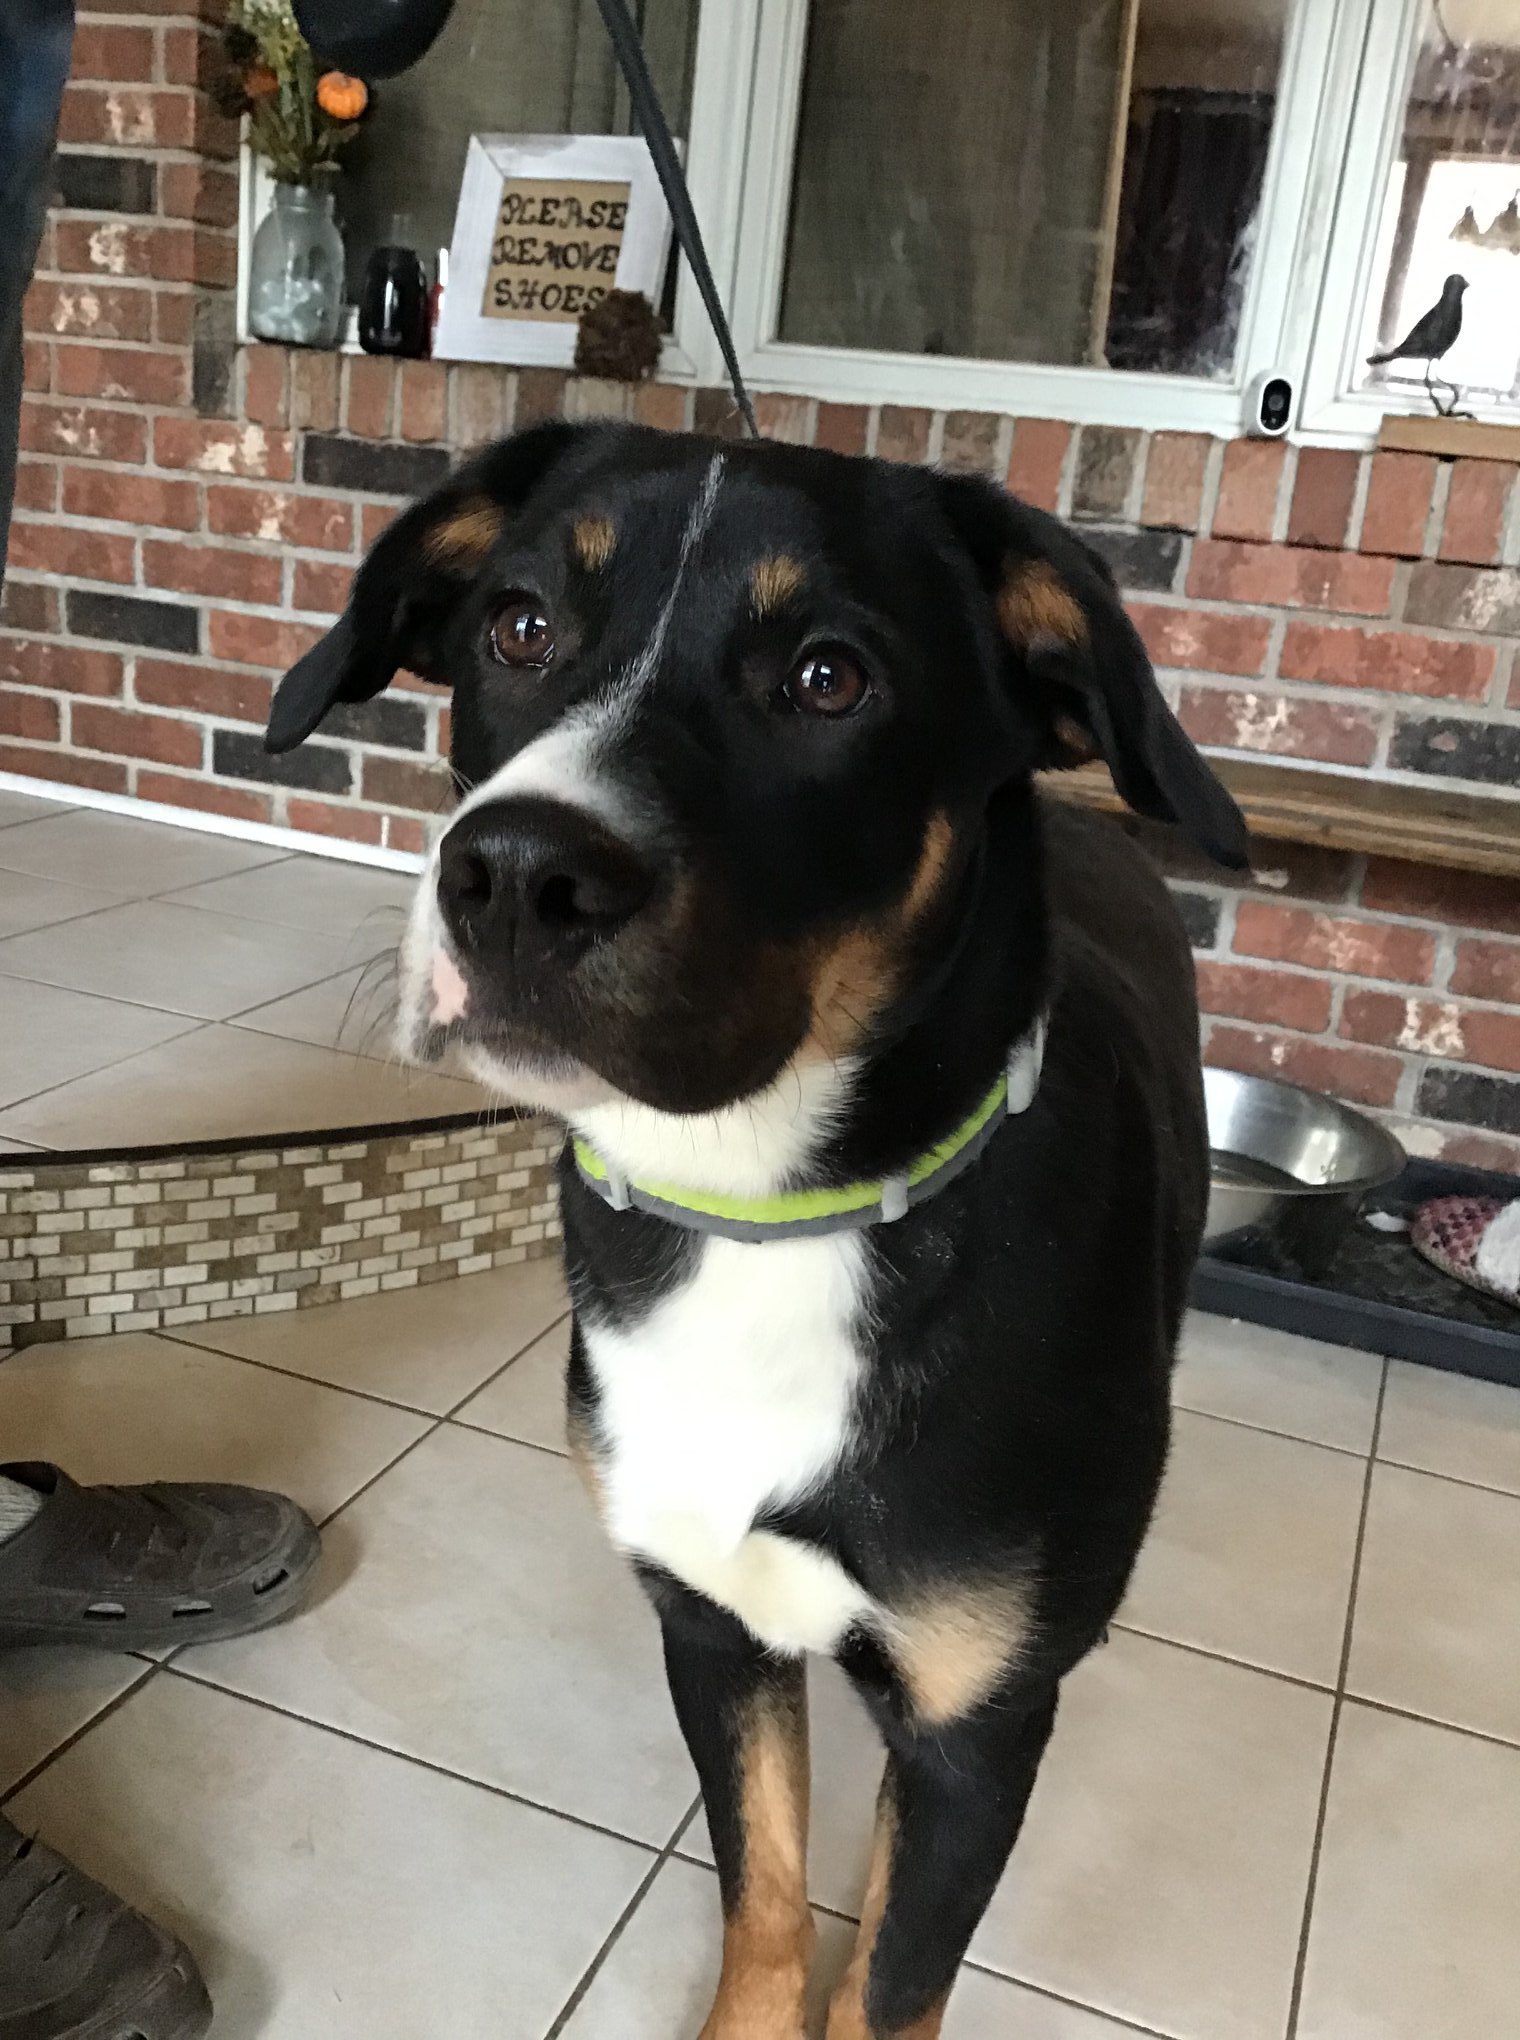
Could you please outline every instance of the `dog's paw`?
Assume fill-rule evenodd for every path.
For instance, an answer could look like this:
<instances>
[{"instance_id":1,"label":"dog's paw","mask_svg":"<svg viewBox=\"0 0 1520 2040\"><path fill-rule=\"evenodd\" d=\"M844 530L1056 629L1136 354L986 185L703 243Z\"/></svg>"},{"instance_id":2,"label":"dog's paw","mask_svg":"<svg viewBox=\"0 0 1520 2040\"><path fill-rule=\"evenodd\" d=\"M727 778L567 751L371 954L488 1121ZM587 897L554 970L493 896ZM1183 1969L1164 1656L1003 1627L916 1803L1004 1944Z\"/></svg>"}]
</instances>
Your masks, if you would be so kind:
<instances>
[{"instance_id":1,"label":"dog's paw","mask_svg":"<svg viewBox=\"0 0 1520 2040\"><path fill-rule=\"evenodd\" d=\"M808 2040L805 2006L806 1977L793 1962L780 1967L751 1967L734 1975L726 1972L713 2008L699 2040Z\"/></svg>"}]
</instances>

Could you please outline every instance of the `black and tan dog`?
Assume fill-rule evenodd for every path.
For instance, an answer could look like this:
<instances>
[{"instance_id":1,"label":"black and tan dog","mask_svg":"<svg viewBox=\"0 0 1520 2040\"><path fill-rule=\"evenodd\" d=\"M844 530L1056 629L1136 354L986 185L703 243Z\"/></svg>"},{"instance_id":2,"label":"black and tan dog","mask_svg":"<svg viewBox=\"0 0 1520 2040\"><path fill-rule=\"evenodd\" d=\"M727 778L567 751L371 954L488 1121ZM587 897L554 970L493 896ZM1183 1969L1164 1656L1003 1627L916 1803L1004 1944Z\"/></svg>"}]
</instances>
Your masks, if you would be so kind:
<instances>
[{"instance_id":1,"label":"black and tan dog","mask_svg":"<svg viewBox=\"0 0 1520 2040\"><path fill-rule=\"evenodd\" d=\"M489 450L388 530L359 574L348 613L282 684L269 741L296 744L335 702L374 696L403 665L451 686L459 808L431 856L403 950L403 1045L424 1057L450 1047L479 1078L574 1129L560 1175L575 1324L569 1382L570 1433L613 1542L633 1560L660 1616L674 1703L700 1774L727 1916L723 1968L707 2040L800 2040L812 1932L805 1894L805 1652L832 1653L868 1701L888 1751L858 1950L831 2010L830 2040L937 2035L958 1964L1012 1850L1067 1673L1103 1634L1144 1537L1168 1446L1168 1375L1205 1207L1207 1166L1191 956L1164 888L1115 828L1042 801L1034 772L1100 753L1135 809L1174 821L1225 862L1243 861L1241 818L1169 714L1102 563L1060 525L982 482L793 448L550 424Z\"/></svg>"}]
</instances>

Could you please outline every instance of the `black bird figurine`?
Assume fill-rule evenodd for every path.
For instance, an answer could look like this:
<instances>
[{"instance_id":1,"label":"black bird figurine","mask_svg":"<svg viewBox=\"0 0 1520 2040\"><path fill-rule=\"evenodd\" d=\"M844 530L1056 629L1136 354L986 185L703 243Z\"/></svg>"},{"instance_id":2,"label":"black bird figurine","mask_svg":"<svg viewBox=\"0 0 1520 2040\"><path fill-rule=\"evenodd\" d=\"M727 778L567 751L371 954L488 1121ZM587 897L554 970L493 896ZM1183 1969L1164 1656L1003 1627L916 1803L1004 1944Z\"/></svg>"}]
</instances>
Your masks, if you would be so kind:
<instances>
[{"instance_id":1,"label":"black bird figurine","mask_svg":"<svg viewBox=\"0 0 1520 2040\"><path fill-rule=\"evenodd\" d=\"M1445 280L1439 300L1419 318L1404 337L1394 347L1369 355L1369 366L1378 366L1401 360L1423 360L1425 364L1425 383L1437 412L1444 410L1432 387L1432 368L1454 346L1462 331L1464 294L1468 287L1468 280L1459 273L1451 273ZM1458 393L1455 385L1446 384L1451 390L1453 407Z\"/></svg>"}]
</instances>

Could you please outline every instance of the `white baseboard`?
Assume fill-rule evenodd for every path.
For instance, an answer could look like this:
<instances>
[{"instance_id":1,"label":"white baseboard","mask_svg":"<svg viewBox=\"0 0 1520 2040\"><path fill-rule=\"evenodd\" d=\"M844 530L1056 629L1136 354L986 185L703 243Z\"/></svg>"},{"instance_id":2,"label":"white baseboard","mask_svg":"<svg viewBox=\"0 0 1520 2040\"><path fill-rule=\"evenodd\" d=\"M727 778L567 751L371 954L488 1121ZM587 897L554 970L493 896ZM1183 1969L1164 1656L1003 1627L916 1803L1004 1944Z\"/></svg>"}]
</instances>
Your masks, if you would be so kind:
<instances>
[{"instance_id":1,"label":"white baseboard","mask_svg":"<svg viewBox=\"0 0 1520 2040\"><path fill-rule=\"evenodd\" d=\"M0 771L0 789L50 800L61 805L94 809L211 835L227 837L280 849L406 873L419 873L425 860L417 854L274 826L8 772Z\"/></svg>"}]
</instances>

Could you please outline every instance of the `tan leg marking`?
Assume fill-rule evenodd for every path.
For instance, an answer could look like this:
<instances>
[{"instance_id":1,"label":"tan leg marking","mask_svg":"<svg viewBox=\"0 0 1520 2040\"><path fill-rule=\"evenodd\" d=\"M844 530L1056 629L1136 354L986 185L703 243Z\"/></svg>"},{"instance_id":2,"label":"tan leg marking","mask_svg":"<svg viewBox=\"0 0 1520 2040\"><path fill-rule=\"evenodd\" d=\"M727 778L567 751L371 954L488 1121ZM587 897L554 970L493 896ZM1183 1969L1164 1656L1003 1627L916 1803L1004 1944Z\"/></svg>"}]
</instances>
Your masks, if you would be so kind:
<instances>
[{"instance_id":1,"label":"tan leg marking","mask_svg":"<svg viewBox=\"0 0 1520 2040\"><path fill-rule=\"evenodd\" d=\"M605 566L615 550L617 539L616 528L609 519L599 516L586 516L577 521L572 530L572 542L578 558L588 570L595 571Z\"/></svg>"},{"instance_id":2,"label":"tan leg marking","mask_svg":"<svg viewBox=\"0 0 1520 2040\"><path fill-rule=\"evenodd\" d=\"M872 1854L858 1932L849 1966L830 2002L826 2040L938 2040L948 1999L943 1999L909 2026L889 2036L878 2033L869 2023L866 2008L866 1989L888 1897L897 1831L896 1817L888 1782L884 1782L878 1805Z\"/></svg>"},{"instance_id":3,"label":"tan leg marking","mask_svg":"<svg viewBox=\"0 0 1520 2040\"><path fill-rule=\"evenodd\" d=\"M860 1921L850 1963L831 2000L825 2040L873 2040L865 2009L865 1994L872 1959L886 1905L896 1833L896 1816L888 1780L884 1780L878 1802L872 1852Z\"/></svg>"},{"instance_id":4,"label":"tan leg marking","mask_svg":"<svg viewBox=\"0 0 1520 2040\"><path fill-rule=\"evenodd\" d=\"M744 1875L739 1903L725 1924L722 1969L717 1998L700 2040L804 2040L805 1999L816 1931L806 1896L806 1854L809 1775L805 1696L796 1705L767 1695L759 1705L743 1745L741 1806L744 1834Z\"/></svg>"},{"instance_id":5,"label":"tan leg marking","mask_svg":"<svg viewBox=\"0 0 1520 2040\"><path fill-rule=\"evenodd\" d=\"M1029 1634L1033 1595L1028 1584L1017 1578L982 1583L949 1585L891 1610L886 1635L887 1649L922 1722L939 1726L968 1714L993 1691L1019 1653Z\"/></svg>"}]
</instances>

